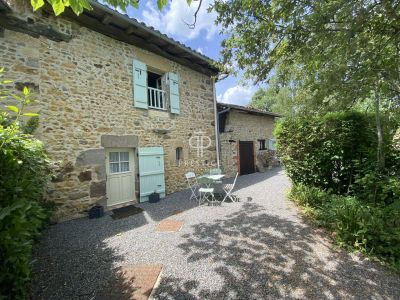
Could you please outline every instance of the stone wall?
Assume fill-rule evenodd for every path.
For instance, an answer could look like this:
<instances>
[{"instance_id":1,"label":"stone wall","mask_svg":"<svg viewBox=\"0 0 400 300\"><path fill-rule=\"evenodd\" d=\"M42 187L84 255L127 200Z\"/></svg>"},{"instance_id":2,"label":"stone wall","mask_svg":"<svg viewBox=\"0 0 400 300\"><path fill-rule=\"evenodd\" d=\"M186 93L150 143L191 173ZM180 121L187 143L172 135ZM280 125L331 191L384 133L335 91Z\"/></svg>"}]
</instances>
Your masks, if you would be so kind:
<instances>
[{"instance_id":1,"label":"stone wall","mask_svg":"<svg viewBox=\"0 0 400 300\"><path fill-rule=\"evenodd\" d=\"M138 147L155 146L164 146L166 193L172 193L186 187L184 173L190 169L200 174L209 168L201 165L216 160L214 122L213 85L209 77L137 47L113 39L93 31L60 17L31 12L28 2L19 2L9 1L16 16L31 23L48 25L53 30L70 37L69 41L58 42L42 36L36 37L6 29L0 37L0 49L1 65L7 69L6 77L14 80L13 89L26 85L31 88L39 102L36 109L40 112L40 124L36 134L44 143L49 155L58 165L55 177L48 189L48 199L55 202L57 207L54 219L61 220L82 216L88 208L97 203L106 204L105 150L101 143L102 136L129 136L137 139ZM133 106L132 62L134 58L141 60L151 68L164 72L176 72L180 79L180 115L174 115L164 111L138 109ZM212 139L212 145L205 150L203 158L197 158L196 151L189 148L188 139L199 129ZM190 159L198 162L193 166L179 166L175 160L175 150L182 146L185 160Z\"/></svg>"},{"instance_id":2,"label":"stone wall","mask_svg":"<svg viewBox=\"0 0 400 300\"><path fill-rule=\"evenodd\" d=\"M274 121L276 117L265 115L258 115L241 112L231 109L228 113L225 125L225 132L220 133L221 155L221 163L225 173L232 177L239 171L239 141L253 141L255 146L256 155L264 151L259 150L259 139L265 139L267 144L267 139L273 137Z\"/></svg>"}]
</instances>

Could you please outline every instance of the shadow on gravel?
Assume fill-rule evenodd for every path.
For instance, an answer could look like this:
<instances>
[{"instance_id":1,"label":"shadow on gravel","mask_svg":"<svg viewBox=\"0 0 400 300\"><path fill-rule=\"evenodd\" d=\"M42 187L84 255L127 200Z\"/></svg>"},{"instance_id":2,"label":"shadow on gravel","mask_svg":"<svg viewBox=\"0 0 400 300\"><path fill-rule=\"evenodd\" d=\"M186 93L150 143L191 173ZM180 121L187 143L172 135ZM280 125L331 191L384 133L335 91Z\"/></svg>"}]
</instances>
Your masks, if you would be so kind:
<instances>
[{"instance_id":1,"label":"shadow on gravel","mask_svg":"<svg viewBox=\"0 0 400 300\"><path fill-rule=\"evenodd\" d=\"M104 241L108 238L148 223L142 213L131 218L127 218L113 221L109 215L99 219L91 219L85 218L69 221L49 227L43 234L39 244L34 249L33 277L31 287L31 299L91 299L109 286L113 282L122 282L114 263L123 260L122 256L116 254L114 250L108 247ZM125 289L125 293L130 293L131 286L122 284L120 289Z\"/></svg>"},{"instance_id":2,"label":"shadow on gravel","mask_svg":"<svg viewBox=\"0 0 400 300\"><path fill-rule=\"evenodd\" d=\"M169 195L157 203L142 203L135 205L145 211L125 218L113 220L109 213L98 219L81 218L54 225L45 230L39 243L34 249L33 277L31 287L31 299L91 299L111 282L120 279L114 263L124 260L123 256L116 255L113 249L108 248L104 240L114 236L143 226L149 223L146 217L158 222L179 212L183 212L197 206L197 202L188 200L191 192L186 190Z\"/></svg>"},{"instance_id":3,"label":"shadow on gravel","mask_svg":"<svg viewBox=\"0 0 400 300\"><path fill-rule=\"evenodd\" d=\"M200 282L182 278L166 277L162 278L159 286L154 293L156 299L247 299L286 298L320 299L355 298L396 298L400 297L397 276L388 277L387 270L367 260L354 260L346 253L329 248L330 243L323 243L314 229L306 225L298 224L267 213L264 207L251 203L245 203L242 210L210 224L203 223L193 226L194 232L185 236L186 241L177 246L185 253L188 263L211 257L215 263L214 273L206 276L215 276L215 281L222 282L222 287L216 290L200 288Z\"/></svg>"}]
</instances>

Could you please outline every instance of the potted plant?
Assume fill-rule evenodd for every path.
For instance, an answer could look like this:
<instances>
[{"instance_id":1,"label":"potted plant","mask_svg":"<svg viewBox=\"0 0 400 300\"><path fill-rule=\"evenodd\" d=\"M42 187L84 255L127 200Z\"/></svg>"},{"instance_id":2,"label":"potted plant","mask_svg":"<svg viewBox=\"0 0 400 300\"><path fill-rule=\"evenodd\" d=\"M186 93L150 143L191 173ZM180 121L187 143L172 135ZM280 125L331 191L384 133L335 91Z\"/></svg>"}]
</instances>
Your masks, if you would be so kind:
<instances>
[{"instance_id":1,"label":"potted plant","mask_svg":"<svg viewBox=\"0 0 400 300\"><path fill-rule=\"evenodd\" d=\"M98 218L102 217L104 214L104 207L101 205L97 205L93 207L89 210L89 219Z\"/></svg>"},{"instance_id":2,"label":"potted plant","mask_svg":"<svg viewBox=\"0 0 400 300\"><path fill-rule=\"evenodd\" d=\"M155 189L153 193L149 195L149 202L151 203L155 203L159 201L160 199L160 194L158 193L157 192Z\"/></svg>"}]
</instances>

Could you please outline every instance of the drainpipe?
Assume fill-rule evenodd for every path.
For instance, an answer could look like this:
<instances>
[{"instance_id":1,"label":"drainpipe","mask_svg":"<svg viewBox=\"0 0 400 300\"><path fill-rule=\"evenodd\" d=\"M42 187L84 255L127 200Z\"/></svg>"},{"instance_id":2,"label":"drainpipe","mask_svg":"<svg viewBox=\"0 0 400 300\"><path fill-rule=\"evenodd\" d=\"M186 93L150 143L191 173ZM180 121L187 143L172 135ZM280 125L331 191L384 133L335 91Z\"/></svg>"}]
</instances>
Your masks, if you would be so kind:
<instances>
[{"instance_id":1,"label":"drainpipe","mask_svg":"<svg viewBox=\"0 0 400 300\"><path fill-rule=\"evenodd\" d=\"M219 116L230 111L231 108L227 108L221 111L217 112L217 121L218 119L217 126L217 134L219 143L218 144L218 150L217 150L220 154L221 149L220 138L220 133L219 120Z\"/></svg>"},{"instance_id":2,"label":"drainpipe","mask_svg":"<svg viewBox=\"0 0 400 300\"><path fill-rule=\"evenodd\" d=\"M220 160L219 141L219 135L218 112L217 108L216 91L215 83L216 83L215 77L212 78L213 88L214 107L214 119L215 127L214 125L215 131L215 135L216 149L217 163L217 167L220 168Z\"/></svg>"}]
</instances>

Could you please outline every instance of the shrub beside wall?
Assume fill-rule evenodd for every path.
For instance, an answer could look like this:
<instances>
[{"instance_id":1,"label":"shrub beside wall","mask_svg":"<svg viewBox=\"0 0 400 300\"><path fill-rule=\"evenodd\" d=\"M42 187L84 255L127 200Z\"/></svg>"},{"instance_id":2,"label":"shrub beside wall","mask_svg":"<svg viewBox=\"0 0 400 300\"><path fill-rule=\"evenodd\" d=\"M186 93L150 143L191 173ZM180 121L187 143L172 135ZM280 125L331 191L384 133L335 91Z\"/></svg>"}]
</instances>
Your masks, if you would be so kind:
<instances>
[{"instance_id":1,"label":"shrub beside wall","mask_svg":"<svg viewBox=\"0 0 400 300\"><path fill-rule=\"evenodd\" d=\"M30 278L32 246L42 227L47 216L46 211L40 203L46 182L49 175L49 165L41 142L23 133L16 126L4 128L0 125L0 168L1 172L0 179L0 262L1 266L0 277L0 299L25 299Z\"/></svg>"}]
</instances>

